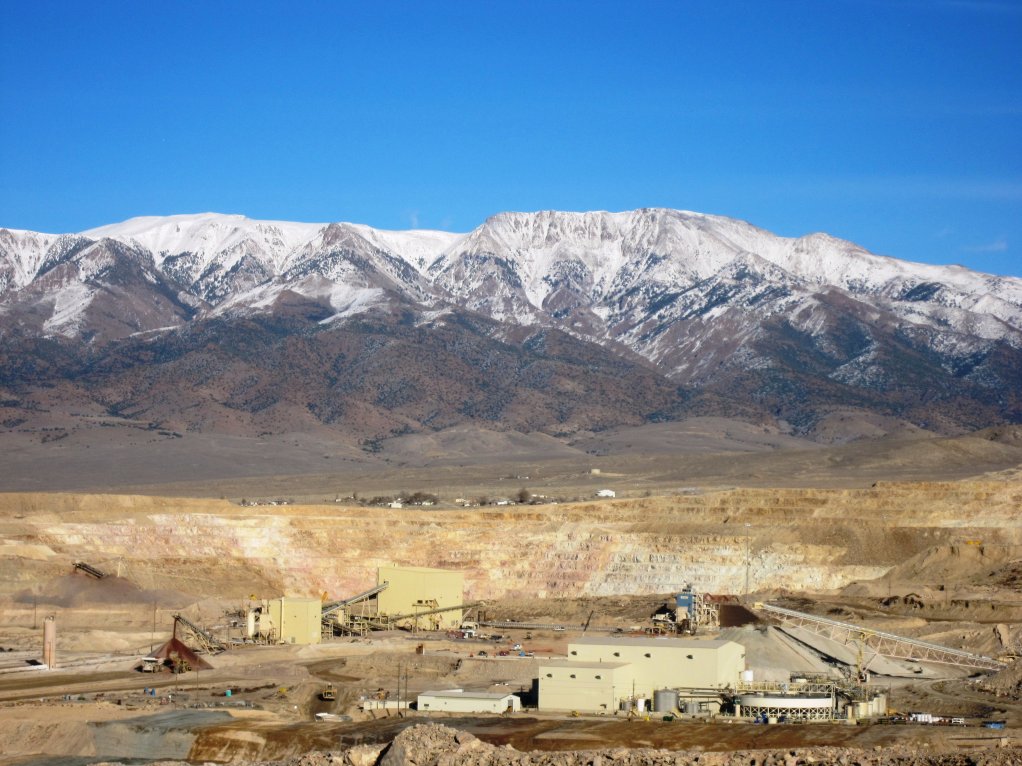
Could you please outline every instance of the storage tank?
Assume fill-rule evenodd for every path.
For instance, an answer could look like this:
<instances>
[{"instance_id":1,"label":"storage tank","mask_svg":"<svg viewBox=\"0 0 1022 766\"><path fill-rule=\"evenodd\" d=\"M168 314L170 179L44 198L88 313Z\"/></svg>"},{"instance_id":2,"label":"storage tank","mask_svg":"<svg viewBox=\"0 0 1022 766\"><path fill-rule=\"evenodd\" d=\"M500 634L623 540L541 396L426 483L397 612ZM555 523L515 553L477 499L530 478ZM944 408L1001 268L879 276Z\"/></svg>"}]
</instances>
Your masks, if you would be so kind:
<instances>
[{"instance_id":1,"label":"storage tank","mask_svg":"<svg viewBox=\"0 0 1022 766\"><path fill-rule=\"evenodd\" d=\"M697 701L687 701L685 704L685 713L693 716L698 715L700 711L700 703Z\"/></svg>"},{"instance_id":2,"label":"storage tank","mask_svg":"<svg viewBox=\"0 0 1022 766\"><path fill-rule=\"evenodd\" d=\"M741 679L743 683L752 683L754 680L754 671L751 669L746 669L741 672Z\"/></svg>"},{"instance_id":3,"label":"storage tank","mask_svg":"<svg viewBox=\"0 0 1022 766\"><path fill-rule=\"evenodd\" d=\"M672 689L661 689L654 691L653 702L653 711L669 713L674 711L678 708L679 696L677 691Z\"/></svg>"}]
</instances>

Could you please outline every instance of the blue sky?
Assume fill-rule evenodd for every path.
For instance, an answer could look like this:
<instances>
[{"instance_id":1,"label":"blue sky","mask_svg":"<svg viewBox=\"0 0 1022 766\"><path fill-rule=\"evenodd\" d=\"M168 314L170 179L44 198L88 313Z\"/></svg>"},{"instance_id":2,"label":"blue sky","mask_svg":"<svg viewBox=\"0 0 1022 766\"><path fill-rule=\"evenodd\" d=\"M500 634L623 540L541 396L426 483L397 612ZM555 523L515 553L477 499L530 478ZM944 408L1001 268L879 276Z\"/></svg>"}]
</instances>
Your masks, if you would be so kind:
<instances>
[{"instance_id":1,"label":"blue sky","mask_svg":"<svg viewBox=\"0 0 1022 766\"><path fill-rule=\"evenodd\" d=\"M52 232L75 231L136 216L212 211L288 220L361 222L384 228L470 229L503 210L680 208L737 217L787 236L823 230L887 255L1022 276L1022 0L868 0L652 2L230 2L97 3L0 0L0 96L0 225Z\"/></svg>"}]
</instances>

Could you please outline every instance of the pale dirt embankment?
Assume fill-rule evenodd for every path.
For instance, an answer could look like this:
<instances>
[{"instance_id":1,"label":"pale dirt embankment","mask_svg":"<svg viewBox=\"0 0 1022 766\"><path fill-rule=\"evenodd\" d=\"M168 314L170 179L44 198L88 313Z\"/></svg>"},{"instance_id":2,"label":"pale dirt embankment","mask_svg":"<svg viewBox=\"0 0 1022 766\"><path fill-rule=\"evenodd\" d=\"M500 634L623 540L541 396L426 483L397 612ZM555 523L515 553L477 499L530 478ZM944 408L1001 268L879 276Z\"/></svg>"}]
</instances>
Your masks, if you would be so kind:
<instances>
[{"instance_id":1,"label":"pale dirt embankment","mask_svg":"<svg viewBox=\"0 0 1022 766\"><path fill-rule=\"evenodd\" d=\"M70 571L71 562L80 559L128 579L142 589L184 592L199 597L245 598L250 595L350 595L374 583L376 567L388 564L428 565L465 571L467 599L489 599L511 596L576 596L671 592L688 582L706 593L740 593L744 587L747 553L750 589L828 590L884 575L891 567L929 549L978 541L989 547L1022 544L1022 482L963 482L953 483L887 484L860 490L783 490L735 489L651 498L552 505L450 510L354 508L331 506L241 507L225 501L101 495L0 494L0 596L29 592Z\"/></svg>"}]
</instances>

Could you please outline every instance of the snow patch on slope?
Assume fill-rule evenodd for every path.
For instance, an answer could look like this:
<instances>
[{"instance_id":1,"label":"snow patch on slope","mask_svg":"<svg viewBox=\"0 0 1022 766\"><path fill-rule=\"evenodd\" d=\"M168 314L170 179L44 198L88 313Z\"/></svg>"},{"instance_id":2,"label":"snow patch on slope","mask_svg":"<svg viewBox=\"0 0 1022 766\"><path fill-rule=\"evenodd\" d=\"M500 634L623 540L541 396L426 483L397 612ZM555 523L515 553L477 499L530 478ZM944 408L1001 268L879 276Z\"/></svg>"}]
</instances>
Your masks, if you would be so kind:
<instances>
[{"instance_id":1,"label":"snow patch on slope","mask_svg":"<svg viewBox=\"0 0 1022 766\"><path fill-rule=\"evenodd\" d=\"M53 309L51 315L43 324L43 330L50 334L58 334L71 337L76 334L82 316L91 303L95 296L95 290L84 282L69 282L53 295Z\"/></svg>"}]
</instances>

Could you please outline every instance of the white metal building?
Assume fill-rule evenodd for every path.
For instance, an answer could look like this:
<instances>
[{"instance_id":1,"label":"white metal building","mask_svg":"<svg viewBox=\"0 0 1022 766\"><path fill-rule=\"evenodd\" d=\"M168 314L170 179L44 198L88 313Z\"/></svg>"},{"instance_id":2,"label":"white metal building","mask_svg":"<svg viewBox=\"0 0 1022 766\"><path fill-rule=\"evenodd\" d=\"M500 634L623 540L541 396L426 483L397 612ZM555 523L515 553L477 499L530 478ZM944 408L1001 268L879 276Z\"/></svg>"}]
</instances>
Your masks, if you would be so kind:
<instances>
[{"instance_id":1,"label":"white metal building","mask_svg":"<svg viewBox=\"0 0 1022 766\"><path fill-rule=\"evenodd\" d=\"M421 712L496 713L517 712L521 709L521 701L516 695L508 693L471 691L460 689L432 691L425 692L417 696L417 709Z\"/></svg>"}]
</instances>

